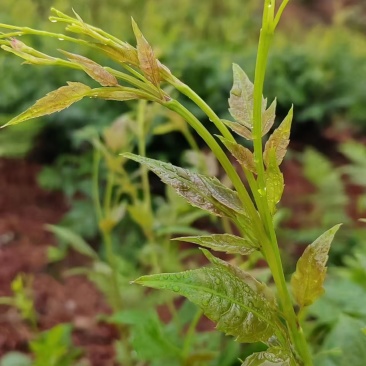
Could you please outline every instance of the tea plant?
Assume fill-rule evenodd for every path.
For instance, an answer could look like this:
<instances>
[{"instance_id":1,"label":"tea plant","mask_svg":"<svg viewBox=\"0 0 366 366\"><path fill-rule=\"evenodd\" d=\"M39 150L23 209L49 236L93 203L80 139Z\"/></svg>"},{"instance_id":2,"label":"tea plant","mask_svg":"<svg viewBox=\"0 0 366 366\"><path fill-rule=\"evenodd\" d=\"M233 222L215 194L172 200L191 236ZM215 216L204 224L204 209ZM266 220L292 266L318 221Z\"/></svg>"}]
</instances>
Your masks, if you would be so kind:
<instances>
[{"instance_id":1,"label":"tea plant","mask_svg":"<svg viewBox=\"0 0 366 366\"><path fill-rule=\"evenodd\" d=\"M293 113L292 108L281 124L269 137L264 147L262 139L270 130L275 120L276 99L267 107L267 100L262 95L268 56L274 32L289 1L285 0L276 8L276 0L265 0L262 27L259 42L254 85L238 65L233 65L234 81L229 100L230 113L234 121L223 120L192 90L172 74L168 68L157 60L152 49L133 20L132 25L137 42L136 48L97 28L87 24L78 15L74 18L55 10L50 21L65 23L67 31L86 36L90 41L59 34L0 24L10 31L2 35L2 49L23 58L28 64L62 66L82 70L102 86L94 88L79 82L72 82L50 93L24 112L6 124L13 125L37 117L59 111L86 97L121 101L140 99L158 103L182 116L205 142L217 158L231 182L233 189L227 187L217 179L140 155L125 153L121 156L138 162L155 173L190 203L219 217L225 217L240 229L241 236L235 236L229 233L211 235L184 237L180 240L199 244L211 266L178 273L154 274L138 278L134 283L159 289L168 289L186 297L201 308L204 314L217 323L218 329L244 343L262 342L268 347L266 351L255 353L247 358L242 365L264 365L269 363L287 365L313 365L312 356L302 328L306 308L322 295L329 248L339 224L328 230L310 245L299 260L291 281L292 294L297 306L296 311L285 279L273 219L284 188L283 177L279 167L285 155L288 144ZM14 37L30 34L57 38L93 48L117 62L123 71L103 66L87 58L64 51L60 51L67 59L50 56L33 49ZM258 251L268 263L277 291L276 297L268 287L240 268L213 256L208 250L203 248L240 255L246 255ZM220 133L217 140L186 107L161 86L163 82L169 84L194 102L216 126ZM248 191L221 146L218 139L238 161L248 181ZM236 142L230 130L253 142L254 152Z\"/></svg>"}]
</instances>

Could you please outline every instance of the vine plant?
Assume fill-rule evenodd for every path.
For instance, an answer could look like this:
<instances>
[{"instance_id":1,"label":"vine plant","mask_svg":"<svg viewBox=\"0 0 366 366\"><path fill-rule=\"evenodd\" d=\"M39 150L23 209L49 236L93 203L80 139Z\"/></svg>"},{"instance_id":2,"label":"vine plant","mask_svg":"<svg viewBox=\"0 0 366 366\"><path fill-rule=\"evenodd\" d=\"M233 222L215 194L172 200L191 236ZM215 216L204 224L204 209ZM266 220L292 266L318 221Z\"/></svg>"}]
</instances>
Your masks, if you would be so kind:
<instances>
[{"instance_id":1,"label":"vine plant","mask_svg":"<svg viewBox=\"0 0 366 366\"><path fill-rule=\"evenodd\" d=\"M65 23L67 32L83 35L83 38L4 24L0 24L7 32L0 34L1 48L20 57L30 64L60 66L82 70L101 85L95 89L78 82L72 82L48 94L24 112L11 120L5 126L17 124L27 120L62 110L85 97L121 101L141 99L159 103L182 116L205 142L215 155L231 181L233 189L229 189L216 179L159 161L126 152L125 157L139 162L156 174L190 203L215 215L228 218L240 229L241 237L228 234L184 237L179 240L198 244L211 264L207 267L178 273L153 274L136 279L133 283L159 289L169 289L186 297L201 308L204 314L218 324L217 328L240 342L261 342L268 346L267 350L249 356L241 365L313 365L312 356L302 328L304 310L322 294L329 248L339 225L330 229L308 246L299 261L291 280L292 297L287 286L274 227L273 218L284 187L283 177L279 167L285 155L288 144L293 113L293 108L276 130L272 133L263 148L263 137L268 134L275 120L276 99L267 108L267 100L262 96L268 55L275 30L289 1L283 0L276 8L276 0L265 0L262 25L259 41L254 85L238 65L233 65L234 80L229 99L229 111L234 121L221 120L215 113L195 92L172 74L168 68L157 60L152 49L133 20L132 25L137 42L136 48L101 30L84 22L80 16L71 17L53 8L51 22ZM121 70L105 67L85 57L61 50L65 58L52 57L24 44L16 38L23 35L34 35L57 38L91 48L117 62ZM265 285L237 267L214 256L205 248L234 254L247 255L255 251L261 252L271 271L277 292L276 295ZM169 84L193 101L209 118L221 133L217 137L209 133L205 126L182 104L167 93L162 87L162 83ZM248 191L223 149L223 145L236 158L245 174L249 187ZM234 140L233 132L253 142L254 152Z\"/></svg>"}]
</instances>

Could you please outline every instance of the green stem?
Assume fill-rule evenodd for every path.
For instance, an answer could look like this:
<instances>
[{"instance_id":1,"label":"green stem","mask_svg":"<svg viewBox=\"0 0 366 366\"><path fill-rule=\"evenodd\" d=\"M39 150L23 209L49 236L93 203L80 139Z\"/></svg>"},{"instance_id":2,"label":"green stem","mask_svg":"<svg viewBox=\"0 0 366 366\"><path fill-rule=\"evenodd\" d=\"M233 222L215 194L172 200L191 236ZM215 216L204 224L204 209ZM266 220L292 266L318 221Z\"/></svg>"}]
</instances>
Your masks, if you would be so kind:
<instances>
[{"instance_id":1,"label":"green stem","mask_svg":"<svg viewBox=\"0 0 366 366\"><path fill-rule=\"evenodd\" d=\"M255 72L254 93L253 126L253 137L255 161L258 175L258 187L261 193L259 198L262 202L258 208L266 228L267 233L269 237L267 241L263 243L263 252L271 269L272 274L277 288L283 312L287 323L291 338L294 344L296 349L306 366L312 366L312 361L308 346L305 337L299 324L298 323L286 282L272 218L268 208L266 193L265 174L263 159L262 134L262 99L264 82L269 51L273 35L273 10L274 2L271 0L266 0L263 16L263 25L260 34L257 59Z\"/></svg>"},{"instance_id":2,"label":"green stem","mask_svg":"<svg viewBox=\"0 0 366 366\"><path fill-rule=\"evenodd\" d=\"M175 100L171 100L163 104L168 108L176 112L184 118L207 144L218 160L226 172L238 193L239 197L242 202L244 207L248 210L249 215L254 219L258 217L258 215L253 203L240 178L230 161L218 143L214 138L195 116L181 104Z\"/></svg>"},{"instance_id":3,"label":"green stem","mask_svg":"<svg viewBox=\"0 0 366 366\"><path fill-rule=\"evenodd\" d=\"M99 189L99 166L101 158L101 154L99 150L96 148L94 148L93 161L93 167L92 188L92 197L97 218L97 219L99 223L102 218L102 211L100 202Z\"/></svg>"}]
</instances>

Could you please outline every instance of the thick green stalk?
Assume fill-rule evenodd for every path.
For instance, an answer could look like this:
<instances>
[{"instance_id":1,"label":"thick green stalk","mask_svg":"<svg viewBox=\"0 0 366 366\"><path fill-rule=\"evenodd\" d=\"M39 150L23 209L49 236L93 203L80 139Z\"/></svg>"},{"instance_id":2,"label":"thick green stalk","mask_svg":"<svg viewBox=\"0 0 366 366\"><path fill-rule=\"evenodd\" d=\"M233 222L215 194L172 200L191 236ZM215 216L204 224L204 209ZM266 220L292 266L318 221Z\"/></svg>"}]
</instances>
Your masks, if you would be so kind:
<instances>
[{"instance_id":1,"label":"thick green stalk","mask_svg":"<svg viewBox=\"0 0 366 366\"><path fill-rule=\"evenodd\" d=\"M249 215L254 219L258 217L257 212L250 197L243 184L239 176L221 147L215 139L194 115L176 100L171 100L164 103L164 106L176 112L184 118L207 144L222 166L236 189L244 207L248 210Z\"/></svg>"},{"instance_id":2,"label":"thick green stalk","mask_svg":"<svg viewBox=\"0 0 366 366\"><path fill-rule=\"evenodd\" d=\"M298 323L286 282L274 227L272 218L269 212L266 195L265 173L263 159L262 132L262 99L264 82L269 50L273 36L274 26L273 14L274 1L270 0L266 0L263 17L263 24L260 35L255 73L254 92L253 127L253 135L255 162L258 175L258 186L260 193L260 198L262 202L259 208L262 219L265 225L269 240L263 244L263 251L271 270L278 292L282 308L288 327L291 337L296 349L306 366L312 366L312 361L308 346L304 335L301 328Z\"/></svg>"}]
</instances>

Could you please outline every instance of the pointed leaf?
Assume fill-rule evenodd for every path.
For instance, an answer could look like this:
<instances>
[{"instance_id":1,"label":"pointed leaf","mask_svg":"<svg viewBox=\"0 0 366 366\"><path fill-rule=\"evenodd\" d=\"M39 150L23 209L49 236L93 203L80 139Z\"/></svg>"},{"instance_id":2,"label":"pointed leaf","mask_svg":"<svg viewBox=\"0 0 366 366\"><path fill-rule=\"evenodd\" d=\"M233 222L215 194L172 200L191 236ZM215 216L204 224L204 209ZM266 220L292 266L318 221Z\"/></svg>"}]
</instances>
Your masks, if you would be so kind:
<instances>
[{"instance_id":1,"label":"pointed leaf","mask_svg":"<svg viewBox=\"0 0 366 366\"><path fill-rule=\"evenodd\" d=\"M265 146L264 155L264 162L268 167L269 162L269 158L268 154L271 149L274 149L276 153L277 164L280 165L286 153L287 148L289 143L290 132L293 115L293 106L288 114L280 125L272 134L268 140Z\"/></svg>"},{"instance_id":2,"label":"pointed leaf","mask_svg":"<svg viewBox=\"0 0 366 366\"><path fill-rule=\"evenodd\" d=\"M119 63L126 63L130 64L134 66L139 66L139 62L137 50L133 47L127 44L123 46L115 47L110 46L101 44L96 44L96 47L103 50L104 53L113 60L117 61Z\"/></svg>"},{"instance_id":3,"label":"pointed leaf","mask_svg":"<svg viewBox=\"0 0 366 366\"><path fill-rule=\"evenodd\" d=\"M74 103L82 99L91 90L89 86L83 84L78 82L68 82L68 85L60 88L47 94L46 96L38 100L35 104L19 115L11 120L6 124L3 127L16 124L23 122L27 120L61 111L62 110L67 108Z\"/></svg>"},{"instance_id":4,"label":"pointed leaf","mask_svg":"<svg viewBox=\"0 0 366 366\"><path fill-rule=\"evenodd\" d=\"M269 131L273 125L275 120L275 115L277 103L277 102L276 98L272 103L269 108L265 110L262 114L262 136L266 135Z\"/></svg>"},{"instance_id":5,"label":"pointed leaf","mask_svg":"<svg viewBox=\"0 0 366 366\"><path fill-rule=\"evenodd\" d=\"M283 328L277 318L274 298L268 294L268 288L240 269L210 255L208 251L203 250L207 257L212 262L211 266L179 273L160 274L141 277L133 282L146 286L159 289L168 289L186 297L191 301L201 307L206 316L217 323L217 328L229 335L234 335L239 342L266 342Z\"/></svg>"},{"instance_id":6,"label":"pointed leaf","mask_svg":"<svg viewBox=\"0 0 366 366\"><path fill-rule=\"evenodd\" d=\"M75 54L60 50L64 54L68 57L69 60L78 64L79 64L88 75L103 86L117 86L118 82L115 76L111 74L100 65L97 63L83 56Z\"/></svg>"},{"instance_id":7,"label":"pointed leaf","mask_svg":"<svg viewBox=\"0 0 366 366\"><path fill-rule=\"evenodd\" d=\"M153 83L159 89L160 79L160 73L158 63L153 51L151 47L147 41L142 34L139 28L134 20L132 18L132 23L133 31L135 35L137 42L137 49L140 67L147 79Z\"/></svg>"},{"instance_id":8,"label":"pointed leaf","mask_svg":"<svg viewBox=\"0 0 366 366\"><path fill-rule=\"evenodd\" d=\"M240 164L246 169L254 173L256 173L256 167L254 161L254 156L252 152L247 148L237 143L229 141L229 140L222 137L220 137L220 139L227 148Z\"/></svg>"},{"instance_id":9,"label":"pointed leaf","mask_svg":"<svg viewBox=\"0 0 366 366\"><path fill-rule=\"evenodd\" d=\"M212 235L196 236L184 237L180 237L172 239L186 242L198 244L198 245L218 251L233 254L249 255L258 249L257 243L253 243L247 238L243 238L228 234L214 234Z\"/></svg>"},{"instance_id":10,"label":"pointed leaf","mask_svg":"<svg viewBox=\"0 0 366 366\"><path fill-rule=\"evenodd\" d=\"M266 193L268 205L270 211L272 215L276 212L276 205L280 200L282 196L284 188L284 180L283 175L280 170L276 160L276 154L273 148L268 155L269 162L265 173Z\"/></svg>"},{"instance_id":11,"label":"pointed leaf","mask_svg":"<svg viewBox=\"0 0 366 366\"><path fill-rule=\"evenodd\" d=\"M237 64L233 64L233 79L234 79L232 88L230 92L229 105L230 106L229 111L232 116L236 121L245 126L251 130L253 125L253 102L254 86L244 71Z\"/></svg>"},{"instance_id":12,"label":"pointed leaf","mask_svg":"<svg viewBox=\"0 0 366 366\"><path fill-rule=\"evenodd\" d=\"M208 211L218 216L223 216L234 217L238 213L244 214L241 202L236 192L222 185L216 178L212 178L199 174L190 171L170 164L129 153L125 153L124 156L145 165L156 174L160 177L162 181L175 189L178 194L186 199L192 205Z\"/></svg>"},{"instance_id":13,"label":"pointed leaf","mask_svg":"<svg viewBox=\"0 0 366 366\"><path fill-rule=\"evenodd\" d=\"M303 254L298 261L295 272L292 277L291 280L292 291L296 301L301 308L310 305L323 294L324 290L323 285L326 273L326 264L331 243L336 233L341 225L337 225L327 231L306 248Z\"/></svg>"},{"instance_id":14,"label":"pointed leaf","mask_svg":"<svg viewBox=\"0 0 366 366\"><path fill-rule=\"evenodd\" d=\"M222 123L223 122L234 132L248 140L252 140L252 134L251 130L247 127L236 122L234 122L222 119Z\"/></svg>"},{"instance_id":15,"label":"pointed leaf","mask_svg":"<svg viewBox=\"0 0 366 366\"><path fill-rule=\"evenodd\" d=\"M277 347L270 347L265 351L257 353L252 354L251 356L247 357L245 361L241 366L291 366L296 364L292 356L281 348Z\"/></svg>"}]
</instances>

